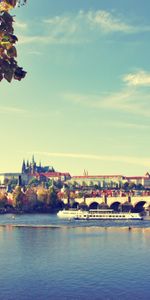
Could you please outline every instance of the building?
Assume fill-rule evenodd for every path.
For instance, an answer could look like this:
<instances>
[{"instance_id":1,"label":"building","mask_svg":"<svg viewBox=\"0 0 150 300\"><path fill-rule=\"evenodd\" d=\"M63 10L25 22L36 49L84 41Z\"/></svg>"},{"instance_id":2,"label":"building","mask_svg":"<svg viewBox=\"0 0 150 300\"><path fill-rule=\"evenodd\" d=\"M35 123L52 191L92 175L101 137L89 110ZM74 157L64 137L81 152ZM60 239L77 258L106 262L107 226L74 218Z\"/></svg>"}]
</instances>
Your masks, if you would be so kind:
<instances>
[{"instance_id":1,"label":"building","mask_svg":"<svg viewBox=\"0 0 150 300\"><path fill-rule=\"evenodd\" d=\"M32 157L32 161L30 162L29 163L28 159L26 163L24 159L22 163L22 168L21 173L23 174L27 174L29 175L37 173L40 174L40 173L55 172L54 168L51 166L42 166L40 161L39 166L36 162L34 158L34 154Z\"/></svg>"},{"instance_id":2,"label":"building","mask_svg":"<svg viewBox=\"0 0 150 300\"><path fill-rule=\"evenodd\" d=\"M22 183L24 184L28 184L29 181L33 178L35 178L39 180L39 181L43 181L52 180L57 181L59 180L63 182L70 179L71 177L69 173L56 172L53 166L42 166L41 163L37 164L34 158L34 154L32 157L32 161L30 163L29 161L25 162L25 160L23 160L22 165L22 171L21 175Z\"/></svg>"},{"instance_id":3,"label":"building","mask_svg":"<svg viewBox=\"0 0 150 300\"><path fill-rule=\"evenodd\" d=\"M133 183L138 186L139 185L141 185L145 188L150 188L150 174L148 172L144 175L146 176L136 176L128 177L126 176L125 178L126 182L131 183Z\"/></svg>"},{"instance_id":4,"label":"building","mask_svg":"<svg viewBox=\"0 0 150 300\"><path fill-rule=\"evenodd\" d=\"M91 186L96 185L101 188L116 188L116 187L120 188L124 179L124 176L120 175L84 175L82 176L73 176L70 181L72 184L76 183L81 186Z\"/></svg>"},{"instance_id":5,"label":"building","mask_svg":"<svg viewBox=\"0 0 150 300\"><path fill-rule=\"evenodd\" d=\"M0 176L0 185L2 185L9 186L12 181L19 185L27 185L31 179L35 178L41 181L49 180L49 179L57 181L59 180L64 181L70 179L71 177L69 173L56 172L54 168L51 166L42 166L41 163L37 164L34 158L34 156L33 154L31 162L23 160L21 169L21 173L1 173Z\"/></svg>"},{"instance_id":6,"label":"building","mask_svg":"<svg viewBox=\"0 0 150 300\"><path fill-rule=\"evenodd\" d=\"M145 188L150 189L150 175L148 172L144 175L146 176L133 176L115 175L88 175L88 174L84 172L84 175L82 176L72 176L70 180L66 183L76 184L80 186L88 186L88 187L96 185L97 186L100 188L104 189L111 188L122 188L125 183L129 184L130 185L131 183L136 185L138 187L142 186Z\"/></svg>"},{"instance_id":7,"label":"building","mask_svg":"<svg viewBox=\"0 0 150 300\"><path fill-rule=\"evenodd\" d=\"M7 185L7 183L11 180L16 180L17 181L19 177L21 174L22 173L0 173L0 184L2 184L3 186L3 184Z\"/></svg>"}]
</instances>

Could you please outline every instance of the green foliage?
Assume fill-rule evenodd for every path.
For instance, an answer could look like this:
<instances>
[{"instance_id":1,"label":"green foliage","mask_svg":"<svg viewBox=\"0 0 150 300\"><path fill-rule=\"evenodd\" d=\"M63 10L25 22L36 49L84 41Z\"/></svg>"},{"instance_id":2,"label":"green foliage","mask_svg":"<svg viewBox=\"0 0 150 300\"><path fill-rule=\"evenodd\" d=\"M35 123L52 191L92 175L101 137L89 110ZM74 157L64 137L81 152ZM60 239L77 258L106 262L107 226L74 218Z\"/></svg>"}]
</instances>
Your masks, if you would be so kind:
<instances>
[{"instance_id":1,"label":"green foliage","mask_svg":"<svg viewBox=\"0 0 150 300\"><path fill-rule=\"evenodd\" d=\"M30 186L35 187L39 185L39 180L35 178L31 178L29 181L28 186L30 187L32 187Z\"/></svg>"},{"instance_id":2,"label":"green foliage","mask_svg":"<svg viewBox=\"0 0 150 300\"><path fill-rule=\"evenodd\" d=\"M54 188L55 187L50 187L48 191L48 199L47 197L48 201L48 205L53 208L54 208L58 199L57 198L57 194Z\"/></svg>"},{"instance_id":3,"label":"green foliage","mask_svg":"<svg viewBox=\"0 0 150 300\"><path fill-rule=\"evenodd\" d=\"M12 180L11 178L8 182L8 185L11 191L12 190L16 187L16 186L18 182L18 180L14 178Z\"/></svg>"},{"instance_id":4,"label":"green foliage","mask_svg":"<svg viewBox=\"0 0 150 300\"><path fill-rule=\"evenodd\" d=\"M128 190L129 188L129 182L125 182L122 186L122 187L124 190Z\"/></svg>"},{"instance_id":5,"label":"green foliage","mask_svg":"<svg viewBox=\"0 0 150 300\"><path fill-rule=\"evenodd\" d=\"M80 191L78 193L78 198L83 198L84 196L84 192Z\"/></svg>"}]
</instances>

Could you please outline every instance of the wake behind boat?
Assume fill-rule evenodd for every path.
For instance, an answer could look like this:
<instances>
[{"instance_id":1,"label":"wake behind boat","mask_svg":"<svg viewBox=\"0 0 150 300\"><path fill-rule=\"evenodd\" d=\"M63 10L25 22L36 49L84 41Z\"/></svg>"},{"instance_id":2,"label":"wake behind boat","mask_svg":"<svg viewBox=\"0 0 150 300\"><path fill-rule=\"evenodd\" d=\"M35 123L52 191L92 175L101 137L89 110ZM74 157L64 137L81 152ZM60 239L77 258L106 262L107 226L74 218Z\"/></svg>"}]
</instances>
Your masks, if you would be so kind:
<instances>
[{"instance_id":1,"label":"wake behind boat","mask_svg":"<svg viewBox=\"0 0 150 300\"><path fill-rule=\"evenodd\" d=\"M84 210L77 210L71 209L69 210L63 210L58 212L57 215L60 218L65 219L84 220L141 220L143 219L139 213L125 212L116 212L110 209L92 209L88 211Z\"/></svg>"}]
</instances>

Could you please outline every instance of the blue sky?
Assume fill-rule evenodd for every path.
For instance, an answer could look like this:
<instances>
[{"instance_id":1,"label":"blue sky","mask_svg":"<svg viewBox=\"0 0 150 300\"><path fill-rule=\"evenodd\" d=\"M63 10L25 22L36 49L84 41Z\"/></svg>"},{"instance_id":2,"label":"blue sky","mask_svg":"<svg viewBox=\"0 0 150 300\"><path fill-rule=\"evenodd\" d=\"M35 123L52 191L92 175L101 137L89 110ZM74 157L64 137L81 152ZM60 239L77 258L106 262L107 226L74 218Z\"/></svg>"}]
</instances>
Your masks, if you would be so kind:
<instances>
[{"instance_id":1,"label":"blue sky","mask_svg":"<svg viewBox=\"0 0 150 300\"><path fill-rule=\"evenodd\" d=\"M30 159L33 152L37 161L41 160L43 164L53 165L56 170L69 172L73 175L82 175L85 168L91 174L113 174L142 175L150 170L150 143L149 139L150 123L150 62L149 58L150 46L150 23L149 18L150 0L78 0L74 1L66 0L46 0L42 1L28 0L28 4L12 13L16 13L15 31L19 38L17 47L19 65L28 71L26 78L20 82L14 82L10 84L4 81L0 83L0 126L1 130L0 161L0 172L13 171L20 171L22 159Z\"/></svg>"}]
</instances>

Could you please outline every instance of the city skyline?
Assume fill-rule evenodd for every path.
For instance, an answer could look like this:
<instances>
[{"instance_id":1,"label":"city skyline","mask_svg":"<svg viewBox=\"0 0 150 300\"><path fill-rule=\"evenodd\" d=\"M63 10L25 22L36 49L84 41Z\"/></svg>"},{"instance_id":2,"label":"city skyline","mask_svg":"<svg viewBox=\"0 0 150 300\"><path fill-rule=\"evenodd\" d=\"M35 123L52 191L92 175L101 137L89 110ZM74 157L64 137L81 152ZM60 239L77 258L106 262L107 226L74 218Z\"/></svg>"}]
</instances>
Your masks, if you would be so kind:
<instances>
[{"instance_id":1,"label":"city skyline","mask_svg":"<svg viewBox=\"0 0 150 300\"><path fill-rule=\"evenodd\" d=\"M41 161L46 165L50 163L56 170L69 172L73 175L82 175L85 169L91 174L112 174L143 175L150 170L149 139L150 117L150 65L149 61L150 35L150 27L149 14L150 4L148 0L140 1L134 0L118 1L114 0L104 1L76 0L74 4L67 0L45 0L44 3L33 0L29 0L26 6L15 10L16 17L15 32L19 38L17 47L18 51L18 62L29 72L23 82L14 82L10 84L4 81L0 83L0 113L1 141L0 172L19 171L23 157L29 159L34 152L37 161Z\"/></svg>"}]
</instances>

